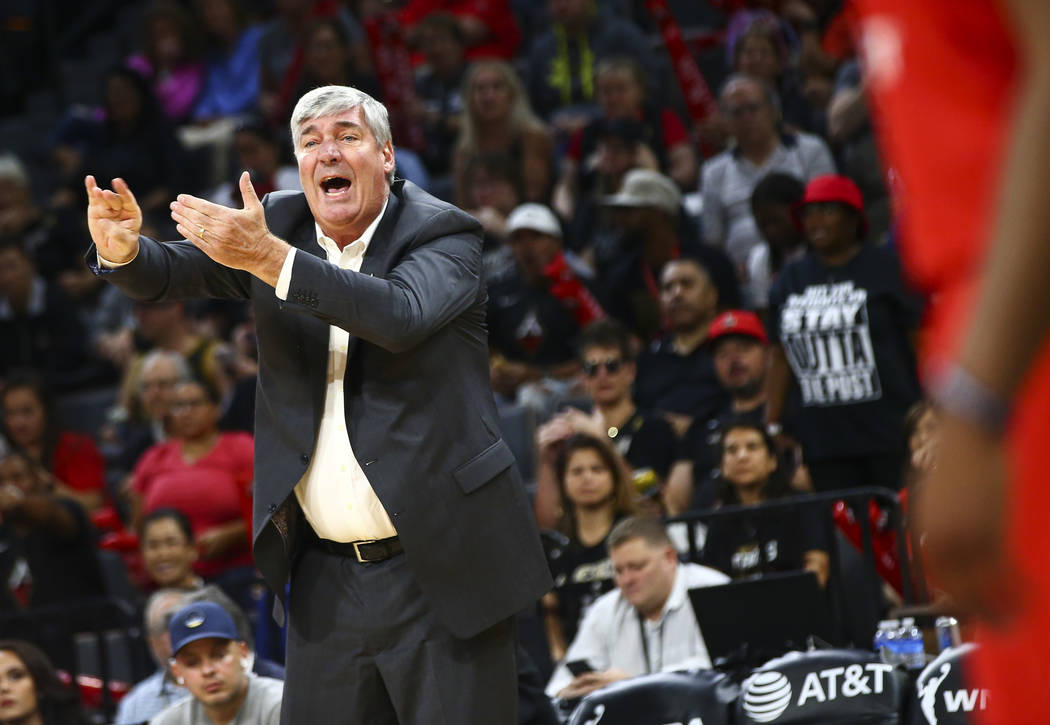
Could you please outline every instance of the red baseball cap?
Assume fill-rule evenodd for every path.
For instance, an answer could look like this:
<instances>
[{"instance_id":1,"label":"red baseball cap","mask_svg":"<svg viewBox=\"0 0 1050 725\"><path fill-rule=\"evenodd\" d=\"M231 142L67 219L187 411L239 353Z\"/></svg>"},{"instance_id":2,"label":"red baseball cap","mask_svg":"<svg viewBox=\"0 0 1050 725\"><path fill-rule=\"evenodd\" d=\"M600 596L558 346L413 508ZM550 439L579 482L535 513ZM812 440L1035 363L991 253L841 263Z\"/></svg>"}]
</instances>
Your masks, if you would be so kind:
<instances>
[{"instance_id":1,"label":"red baseball cap","mask_svg":"<svg viewBox=\"0 0 1050 725\"><path fill-rule=\"evenodd\" d=\"M806 204L824 202L835 202L844 204L852 208L859 214L862 225L862 234L866 235L868 230L868 223L864 208L863 196L858 186L848 177L835 174L829 174L816 177L809 181L806 187L803 199L797 203L795 210L796 222L801 229L801 212Z\"/></svg>"},{"instance_id":2,"label":"red baseball cap","mask_svg":"<svg viewBox=\"0 0 1050 725\"><path fill-rule=\"evenodd\" d=\"M764 345L768 343L768 339L762 323L754 312L740 310L730 310L719 315L711 324L708 337L711 342L723 337L734 335L746 336L755 339Z\"/></svg>"}]
</instances>

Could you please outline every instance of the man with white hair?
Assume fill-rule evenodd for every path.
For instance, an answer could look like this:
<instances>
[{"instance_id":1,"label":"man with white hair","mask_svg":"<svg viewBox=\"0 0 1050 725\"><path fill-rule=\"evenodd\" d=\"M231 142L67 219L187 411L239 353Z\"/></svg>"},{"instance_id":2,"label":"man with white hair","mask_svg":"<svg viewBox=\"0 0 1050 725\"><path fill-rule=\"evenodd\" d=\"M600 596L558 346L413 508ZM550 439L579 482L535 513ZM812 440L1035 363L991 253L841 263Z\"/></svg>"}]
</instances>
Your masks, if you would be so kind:
<instances>
[{"instance_id":1,"label":"man with white hair","mask_svg":"<svg viewBox=\"0 0 1050 725\"><path fill-rule=\"evenodd\" d=\"M754 188L763 177L772 172L788 173L806 182L817 176L835 173L834 161L825 142L815 135L790 131L783 127L779 99L775 90L759 78L737 73L725 82L720 98L720 109L728 122L734 141L729 149L707 160L703 165L701 187L703 202L702 222L704 241L725 249L736 266L744 266L752 248L762 241L751 211L750 200Z\"/></svg>"},{"instance_id":2,"label":"man with white hair","mask_svg":"<svg viewBox=\"0 0 1050 725\"><path fill-rule=\"evenodd\" d=\"M257 328L259 353L253 531L255 561L271 588L283 598L289 575L287 678L281 723L412 723L515 722L516 692L513 614L535 602L551 583L533 519L509 446L501 439L489 381L480 228L472 218L402 180L393 181L394 155L385 106L355 88L328 86L305 93L292 112L291 127L303 190L256 197L247 172L239 180L245 208L232 210L183 194L171 205L172 217L187 240L162 244L140 236L141 213L129 187L119 178L108 191L87 176L88 222L95 245L87 256L100 273L136 299L156 300L205 296L251 299Z\"/></svg>"}]
</instances>

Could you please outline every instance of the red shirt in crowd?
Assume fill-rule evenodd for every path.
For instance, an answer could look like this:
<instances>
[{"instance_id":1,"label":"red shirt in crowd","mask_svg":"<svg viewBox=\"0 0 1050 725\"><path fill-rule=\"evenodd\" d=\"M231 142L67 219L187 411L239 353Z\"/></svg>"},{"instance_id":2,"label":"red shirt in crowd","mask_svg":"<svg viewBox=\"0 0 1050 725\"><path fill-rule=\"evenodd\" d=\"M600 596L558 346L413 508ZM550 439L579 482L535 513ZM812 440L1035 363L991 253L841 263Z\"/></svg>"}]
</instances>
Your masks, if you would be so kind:
<instances>
[{"instance_id":1,"label":"red shirt in crowd","mask_svg":"<svg viewBox=\"0 0 1050 725\"><path fill-rule=\"evenodd\" d=\"M246 433L222 433L212 451L189 464L183 458L181 440L173 440L157 444L148 450L136 466L133 475L133 490L143 498L142 511L147 514L158 508L176 508L188 517L195 537L217 526L236 520L243 521L245 496L250 496L250 488L253 477L253 437ZM212 577L234 566L250 566L252 562L249 546L245 545L243 549L218 558L198 560L195 570L203 577Z\"/></svg>"},{"instance_id":2,"label":"red shirt in crowd","mask_svg":"<svg viewBox=\"0 0 1050 725\"><path fill-rule=\"evenodd\" d=\"M57 479L70 488L81 492L98 491L105 491L105 467L104 460L98 448L89 436L70 432L63 432L59 436L52 461L52 473Z\"/></svg>"}]
</instances>

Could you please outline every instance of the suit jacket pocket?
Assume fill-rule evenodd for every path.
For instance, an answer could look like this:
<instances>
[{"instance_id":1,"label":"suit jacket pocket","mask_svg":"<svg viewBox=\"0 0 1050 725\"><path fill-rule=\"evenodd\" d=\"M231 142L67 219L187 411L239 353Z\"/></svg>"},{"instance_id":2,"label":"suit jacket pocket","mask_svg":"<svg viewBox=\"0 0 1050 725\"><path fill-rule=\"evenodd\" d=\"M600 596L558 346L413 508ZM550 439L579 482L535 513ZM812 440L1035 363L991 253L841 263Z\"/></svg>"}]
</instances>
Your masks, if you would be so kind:
<instances>
[{"instance_id":1,"label":"suit jacket pocket","mask_svg":"<svg viewBox=\"0 0 1050 725\"><path fill-rule=\"evenodd\" d=\"M452 475L464 493L470 493L484 485L513 464L515 456L501 437L481 452L454 470Z\"/></svg>"}]
</instances>

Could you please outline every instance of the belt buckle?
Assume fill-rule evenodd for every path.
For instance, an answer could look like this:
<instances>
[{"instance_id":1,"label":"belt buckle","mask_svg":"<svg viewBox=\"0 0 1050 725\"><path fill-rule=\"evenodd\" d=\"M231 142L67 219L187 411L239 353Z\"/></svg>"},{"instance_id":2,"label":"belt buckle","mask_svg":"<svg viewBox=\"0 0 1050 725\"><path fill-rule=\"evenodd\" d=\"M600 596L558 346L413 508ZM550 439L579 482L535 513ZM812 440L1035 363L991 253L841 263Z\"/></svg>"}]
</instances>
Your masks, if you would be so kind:
<instances>
[{"instance_id":1,"label":"belt buckle","mask_svg":"<svg viewBox=\"0 0 1050 725\"><path fill-rule=\"evenodd\" d=\"M363 558L361 553L360 546L374 543L378 540L372 539L374 540L353 541L352 544L355 557L359 563L370 563L370 560Z\"/></svg>"}]
</instances>

